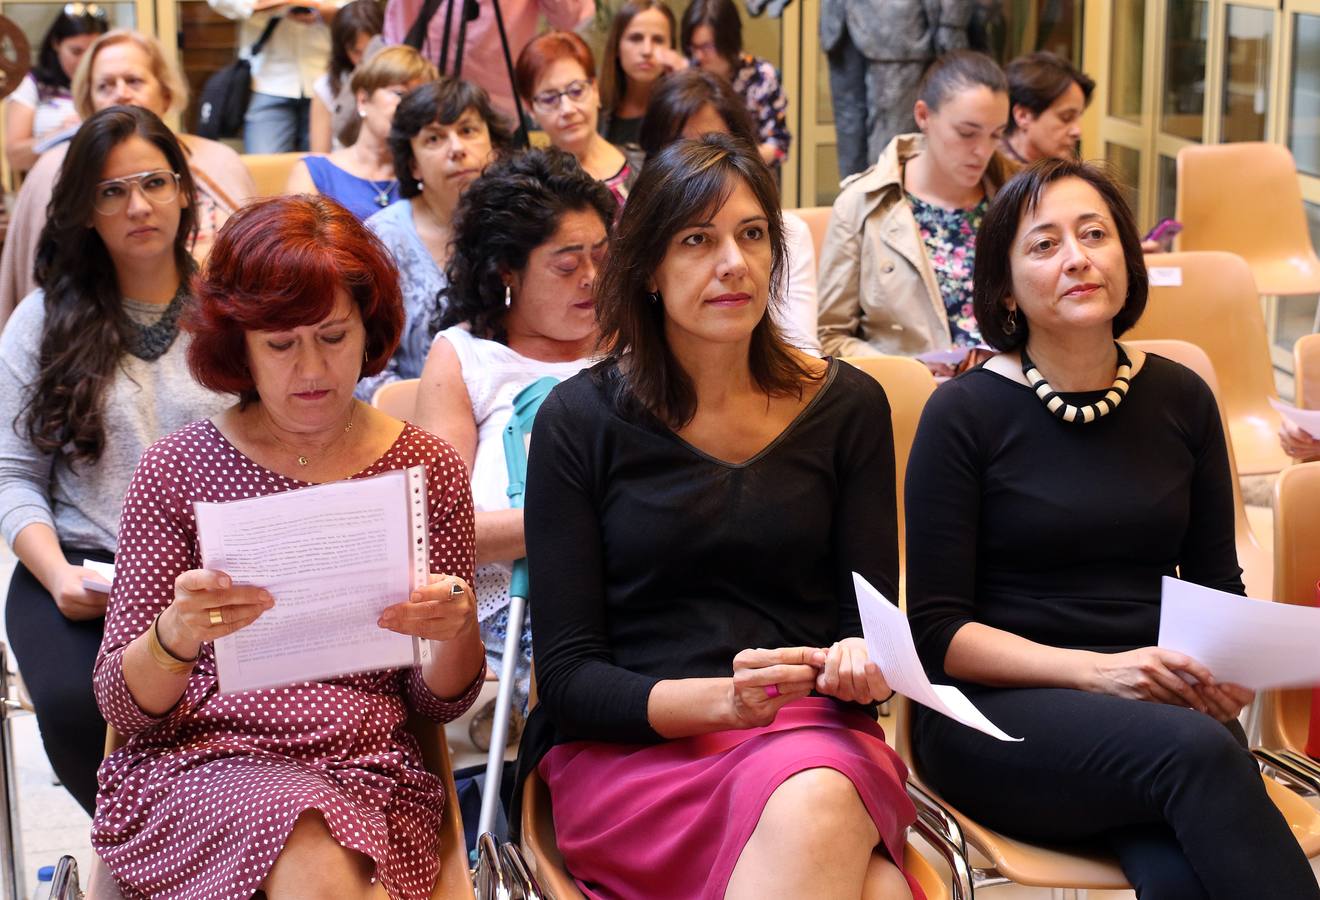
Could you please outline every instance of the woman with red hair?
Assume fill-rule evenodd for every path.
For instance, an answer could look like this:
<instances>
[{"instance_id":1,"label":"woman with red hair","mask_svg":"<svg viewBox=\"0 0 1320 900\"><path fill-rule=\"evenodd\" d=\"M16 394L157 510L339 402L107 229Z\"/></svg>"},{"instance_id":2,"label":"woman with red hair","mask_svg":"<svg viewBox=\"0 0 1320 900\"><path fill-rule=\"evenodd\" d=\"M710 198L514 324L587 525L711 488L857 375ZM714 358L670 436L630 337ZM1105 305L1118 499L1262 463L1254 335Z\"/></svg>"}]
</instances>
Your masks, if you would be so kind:
<instances>
[{"instance_id":1,"label":"woman with red hair","mask_svg":"<svg viewBox=\"0 0 1320 900\"><path fill-rule=\"evenodd\" d=\"M281 197L247 207L222 229L196 290L188 364L201 385L239 395L236 405L160 440L146 451L126 495L116 576L94 679L102 714L128 741L102 764L92 844L129 897L302 896L429 898L437 873L436 837L445 796L439 779L424 769L417 744L402 727L411 709L443 723L463 714L481 687L484 665L473 600L474 524L466 467L445 442L353 399L359 376L380 372L396 346L403 320L396 272L386 250L347 210L321 197ZM365 477L417 465L425 465L431 538L430 584L381 614L380 627L429 641L428 659L412 669L387 669L269 689L219 695L213 642L251 624L277 601L263 589L234 585L226 573L200 567L193 504L261 496L340 479Z\"/></svg>"},{"instance_id":2,"label":"woman with red hair","mask_svg":"<svg viewBox=\"0 0 1320 900\"><path fill-rule=\"evenodd\" d=\"M581 37L571 32L552 31L535 38L520 52L515 71L516 87L536 123L548 136L552 145L573 155L585 171L608 188L621 209L641 169L645 155L635 148L623 151L597 132L601 101L594 76L595 62L590 49Z\"/></svg>"}]
</instances>

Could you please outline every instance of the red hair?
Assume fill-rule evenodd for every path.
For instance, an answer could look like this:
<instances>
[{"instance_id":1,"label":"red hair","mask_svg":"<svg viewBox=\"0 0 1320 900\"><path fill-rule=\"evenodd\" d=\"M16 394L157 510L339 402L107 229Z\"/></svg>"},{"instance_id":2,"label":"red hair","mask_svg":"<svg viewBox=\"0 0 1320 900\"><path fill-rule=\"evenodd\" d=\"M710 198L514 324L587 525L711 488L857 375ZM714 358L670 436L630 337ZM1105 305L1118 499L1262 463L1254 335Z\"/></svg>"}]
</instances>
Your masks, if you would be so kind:
<instances>
[{"instance_id":1,"label":"red hair","mask_svg":"<svg viewBox=\"0 0 1320 900\"><path fill-rule=\"evenodd\" d=\"M537 37L525 46L518 57L515 69L515 86L522 98L530 103L537 80L548 66L558 60L567 58L579 62L589 80L595 80L595 63L591 49L577 33L562 31L551 31Z\"/></svg>"},{"instance_id":2,"label":"red hair","mask_svg":"<svg viewBox=\"0 0 1320 900\"><path fill-rule=\"evenodd\" d=\"M278 331L318 323L333 313L336 291L345 289L357 306L367 334L363 377L381 372L398 344L404 321L398 272L388 249L351 213L331 199L317 195L275 197L254 202L235 213L219 231L204 268L194 283L195 303L183 324L193 337L187 356L194 379L214 391L238 394L244 403L258 399L247 361L245 334L250 331Z\"/></svg>"}]
</instances>

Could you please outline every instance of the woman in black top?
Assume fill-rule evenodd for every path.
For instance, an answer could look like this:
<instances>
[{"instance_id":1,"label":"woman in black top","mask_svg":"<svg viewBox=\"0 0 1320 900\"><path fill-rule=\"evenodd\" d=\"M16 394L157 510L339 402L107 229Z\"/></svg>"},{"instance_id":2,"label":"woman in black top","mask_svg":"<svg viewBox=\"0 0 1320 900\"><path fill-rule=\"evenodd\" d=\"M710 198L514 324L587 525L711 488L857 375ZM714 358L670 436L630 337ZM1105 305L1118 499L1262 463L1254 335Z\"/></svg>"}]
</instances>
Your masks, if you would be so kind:
<instances>
[{"instance_id":1,"label":"woman in black top","mask_svg":"<svg viewBox=\"0 0 1320 900\"><path fill-rule=\"evenodd\" d=\"M903 831L914 815L902 789L906 773L872 718L856 707L889 695L883 676L867 656L850 576L855 569L893 598L897 572L892 436L886 398L877 383L844 364L813 359L784 343L767 309L785 256L774 179L749 144L723 135L672 144L649 161L629 199L597 289L603 345L613 348L606 360L555 388L538 415L530 453L525 522L540 700L527 733L549 718L557 744L539 764L553 797L558 841L569 868L589 896L663 898L796 896L858 898L865 882L884 897L907 897L909 890L892 860L901 859Z\"/></svg>"},{"instance_id":2,"label":"woman in black top","mask_svg":"<svg viewBox=\"0 0 1320 900\"><path fill-rule=\"evenodd\" d=\"M907 475L909 617L931 676L952 679L999 727L1026 740L1004 744L935 714L918 713L914 737L923 775L954 804L993 828L1040 841L1099 839L1109 844L1143 898L1318 898L1317 880L1264 788L1235 718L1253 695L1239 686L1220 683L1196 660L1157 647L1161 576L1175 576L1240 595L1243 590L1235 554L1231 476L1215 398L1199 377L1175 363L1116 344L1145 308L1147 281L1137 232L1120 190L1105 174L1086 164L1050 159L1022 172L997 195L980 230L974 300L982 335L1003 354L941 387L923 412Z\"/></svg>"}]
</instances>

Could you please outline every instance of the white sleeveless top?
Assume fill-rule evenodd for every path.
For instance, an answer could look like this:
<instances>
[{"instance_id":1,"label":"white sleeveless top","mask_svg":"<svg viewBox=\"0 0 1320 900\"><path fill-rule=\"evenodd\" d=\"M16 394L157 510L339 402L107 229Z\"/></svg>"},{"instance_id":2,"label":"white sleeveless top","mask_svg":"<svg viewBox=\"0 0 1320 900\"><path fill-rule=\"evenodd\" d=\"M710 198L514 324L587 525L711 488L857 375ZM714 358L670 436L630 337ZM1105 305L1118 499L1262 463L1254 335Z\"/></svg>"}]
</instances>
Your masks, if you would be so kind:
<instances>
[{"instance_id":1,"label":"white sleeveless top","mask_svg":"<svg viewBox=\"0 0 1320 900\"><path fill-rule=\"evenodd\" d=\"M479 512L508 509L510 504L506 491L509 482L502 434L513 413L513 400L524 387L547 375L563 381L590 365L595 360L587 359L558 363L544 362L524 357L501 343L474 337L464 328L456 326L439 332L435 340L446 339L456 352L470 400L477 429L477 446L473 465L471 485L475 510ZM484 621L497 613L509 603L509 588L512 571L512 560L480 565L475 572L479 620Z\"/></svg>"}]
</instances>

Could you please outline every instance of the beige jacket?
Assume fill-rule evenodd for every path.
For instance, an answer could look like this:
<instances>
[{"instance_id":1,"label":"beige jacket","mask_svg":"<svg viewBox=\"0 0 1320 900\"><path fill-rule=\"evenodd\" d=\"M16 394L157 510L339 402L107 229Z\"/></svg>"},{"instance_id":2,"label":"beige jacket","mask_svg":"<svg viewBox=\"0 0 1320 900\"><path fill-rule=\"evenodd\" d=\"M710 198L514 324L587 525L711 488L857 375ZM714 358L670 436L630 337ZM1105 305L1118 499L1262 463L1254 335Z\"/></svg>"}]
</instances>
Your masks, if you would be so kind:
<instances>
[{"instance_id":1,"label":"beige jacket","mask_svg":"<svg viewBox=\"0 0 1320 900\"><path fill-rule=\"evenodd\" d=\"M823 354L838 357L885 354L910 356L952 346L947 311L903 187L903 166L924 149L924 137L918 133L895 136L874 166L842 182L843 191L835 201L818 268L819 333ZM1006 166L997 156L983 178L988 197L1003 183Z\"/></svg>"}]
</instances>

